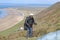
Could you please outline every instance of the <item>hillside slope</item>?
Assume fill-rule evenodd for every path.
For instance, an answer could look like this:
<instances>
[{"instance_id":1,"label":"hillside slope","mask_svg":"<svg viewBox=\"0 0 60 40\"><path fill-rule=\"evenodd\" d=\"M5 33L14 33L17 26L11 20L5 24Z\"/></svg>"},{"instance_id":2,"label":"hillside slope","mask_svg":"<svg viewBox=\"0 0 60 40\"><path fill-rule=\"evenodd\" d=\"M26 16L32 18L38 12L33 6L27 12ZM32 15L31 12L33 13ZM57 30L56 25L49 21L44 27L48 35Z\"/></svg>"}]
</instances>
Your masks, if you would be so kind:
<instances>
[{"instance_id":1,"label":"hillside slope","mask_svg":"<svg viewBox=\"0 0 60 40\"><path fill-rule=\"evenodd\" d=\"M3 31L10 28L15 25L19 22L25 17L23 16L29 15L27 14L32 13L37 14L38 11L41 11L46 8L41 7L43 8L34 8L30 7L32 8L6 8L0 9L1 10L5 10L7 15L8 16L3 17L5 18L0 19L0 31ZM36 12L33 12L34 11Z\"/></svg>"},{"instance_id":2,"label":"hillside slope","mask_svg":"<svg viewBox=\"0 0 60 40\"><path fill-rule=\"evenodd\" d=\"M57 3L46 9L41 12L38 12L40 13L34 16L34 17L37 23L36 27L34 24L33 29L33 37L38 37L39 35L39 37L50 32L54 32L55 31L60 30L60 2ZM27 32L24 31L16 31L18 32L14 32L10 34L6 37L9 37L6 39L10 40L13 40L17 38L24 37L25 37L25 33ZM20 26L21 26L21 25L20 24ZM34 40L35 40L35 39L34 38Z\"/></svg>"},{"instance_id":3,"label":"hillside slope","mask_svg":"<svg viewBox=\"0 0 60 40\"><path fill-rule=\"evenodd\" d=\"M38 29L35 30L37 30L40 29L39 33L40 33L40 36L42 33L41 32L43 32L45 34L49 32L52 32L57 30L60 30L60 2L57 3L46 9L44 11L40 12L40 14L36 15L36 19L37 19L38 25L37 26ZM42 31L41 30L42 30ZM41 31L41 32L40 31Z\"/></svg>"},{"instance_id":4,"label":"hillside slope","mask_svg":"<svg viewBox=\"0 0 60 40\"><path fill-rule=\"evenodd\" d=\"M11 8L5 8L7 9L2 9L0 10L5 10L7 15L8 16L3 17L5 18L0 19L0 31L3 31L10 28L15 25L20 21L23 20L24 16L24 14L20 12L18 12L18 10Z\"/></svg>"},{"instance_id":5,"label":"hillside slope","mask_svg":"<svg viewBox=\"0 0 60 40\"><path fill-rule=\"evenodd\" d=\"M40 13L34 16L35 19L37 23L37 25L35 25L33 26L33 35L34 37L40 36L49 33L49 32L54 32L54 31L60 30L60 2L57 3L53 5L50 7L42 11L42 12L39 13ZM20 35L20 37L22 37L25 36L25 31L20 32L20 31L17 31L18 32L17 34L19 34ZM19 33L20 33L20 34Z\"/></svg>"}]
</instances>

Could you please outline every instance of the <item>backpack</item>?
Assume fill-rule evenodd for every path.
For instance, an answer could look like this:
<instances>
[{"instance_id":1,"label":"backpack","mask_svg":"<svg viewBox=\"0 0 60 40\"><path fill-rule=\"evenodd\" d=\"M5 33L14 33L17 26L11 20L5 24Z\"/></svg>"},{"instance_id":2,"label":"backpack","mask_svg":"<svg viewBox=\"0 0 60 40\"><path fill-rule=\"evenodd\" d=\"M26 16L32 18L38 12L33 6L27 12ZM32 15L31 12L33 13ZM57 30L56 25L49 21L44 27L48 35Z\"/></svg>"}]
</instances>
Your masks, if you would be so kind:
<instances>
[{"instance_id":1,"label":"backpack","mask_svg":"<svg viewBox=\"0 0 60 40\"><path fill-rule=\"evenodd\" d=\"M24 30L27 30L27 27L25 23L24 26Z\"/></svg>"},{"instance_id":2,"label":"backpack","mask_svg":"<svg viewBox=\"0 0 60 40\"><path fill-rule=\"evenodd\" d=\"M27 16L24 24L24 30L27 30L26 20L29 18Z\"/></svg>"}]
</instances>

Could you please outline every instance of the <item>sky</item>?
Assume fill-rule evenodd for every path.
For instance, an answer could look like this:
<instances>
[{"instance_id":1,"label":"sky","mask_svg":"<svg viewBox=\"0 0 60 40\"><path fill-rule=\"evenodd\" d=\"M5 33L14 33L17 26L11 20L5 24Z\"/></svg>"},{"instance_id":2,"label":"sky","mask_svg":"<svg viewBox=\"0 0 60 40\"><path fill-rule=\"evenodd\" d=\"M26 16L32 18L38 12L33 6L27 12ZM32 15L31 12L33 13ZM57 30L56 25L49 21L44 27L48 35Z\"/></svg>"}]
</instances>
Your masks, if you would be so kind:
<instances>
[{"instance_id":1,"label":"sky","mask_svg":"<svg viewBox=\"0 0 60 40\"><path fill-rule=\"evenodd\" d=\"M60 0L0 0L0 4L3 3L9 3L20 4L53 4L59 1L60 1Z\"/></svg>"}]
</instances>

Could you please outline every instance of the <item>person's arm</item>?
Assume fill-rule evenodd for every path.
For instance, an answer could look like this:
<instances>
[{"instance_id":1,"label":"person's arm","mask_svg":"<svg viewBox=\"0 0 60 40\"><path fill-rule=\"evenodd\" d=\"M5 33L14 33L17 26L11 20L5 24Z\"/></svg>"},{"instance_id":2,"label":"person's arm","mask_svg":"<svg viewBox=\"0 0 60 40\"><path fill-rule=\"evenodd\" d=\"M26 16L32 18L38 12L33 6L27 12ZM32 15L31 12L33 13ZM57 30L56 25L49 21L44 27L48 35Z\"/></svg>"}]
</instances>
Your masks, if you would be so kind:
<instances>
[{"instance_id":1,"label":"person's arm","mask_svg":"<svg viewBox=\"0 0 60 40\"><path fill-rule=\"evenodd\" d=\"M33 17L33 22L36 26L37 24L34 19Z\"/></svg>"}]
</instances>

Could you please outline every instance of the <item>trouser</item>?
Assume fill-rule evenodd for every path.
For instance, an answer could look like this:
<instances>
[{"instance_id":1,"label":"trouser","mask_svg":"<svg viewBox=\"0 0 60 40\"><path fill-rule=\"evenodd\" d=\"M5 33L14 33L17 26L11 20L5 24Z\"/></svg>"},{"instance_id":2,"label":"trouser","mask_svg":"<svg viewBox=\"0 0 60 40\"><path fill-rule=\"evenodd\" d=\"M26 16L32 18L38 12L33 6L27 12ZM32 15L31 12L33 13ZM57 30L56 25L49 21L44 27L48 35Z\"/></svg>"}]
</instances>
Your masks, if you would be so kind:
<instances>
[{"instance_id":1,"label":"trouser","mask_svg":"<svg viewBox=\"0 0 60 40\"><path fill-rule=\"evenodd\" d=\"M27 28L27 33L26 37L32 37L32 28L30 27L31 28Z\"/></svg>"}]
</instances>

